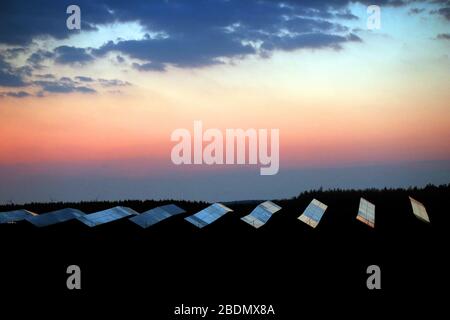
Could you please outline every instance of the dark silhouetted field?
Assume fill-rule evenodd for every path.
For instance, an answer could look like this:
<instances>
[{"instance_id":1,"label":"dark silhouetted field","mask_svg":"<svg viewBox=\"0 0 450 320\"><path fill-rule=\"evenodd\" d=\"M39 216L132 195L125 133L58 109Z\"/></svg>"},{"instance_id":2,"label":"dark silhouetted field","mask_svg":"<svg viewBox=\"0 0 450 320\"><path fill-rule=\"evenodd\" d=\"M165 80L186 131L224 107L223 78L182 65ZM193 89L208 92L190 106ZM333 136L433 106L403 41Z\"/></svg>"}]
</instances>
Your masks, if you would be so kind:
<instances>
[{"instance_id":1,"label":"dark silhouetted field","mask_svg":"<svg viewBox=\"0 0 450 320\"><path fill-rule=\"evenodd\" d=\"M84 307L93 307L101 312L126 311L130 319L134 313L148 314L148 319L198 319L172 317L174 306L181 303L197 305L212 304L273 304L280 319L299 319L307 313L319 316L324 313L357 315L364 310L384 317L388 309L390 316L420 309L433 311L447 290L449 269L448 257L450 202L450 185L406 190L316 191L305 193L294 199L273 201L283 207L265 226L256 230L239 219L247 214L261 201L226 203L233 211L209 226L199 229L182 219L204 208L208 204L173 201L143 201L28 204L21 207L39 213L70 207L89 213L119 205L127 206L141 212L166 203L174 203L185 209L186 213L169 219L144 230L126 219L89 229L77 220L39 229L26 222L0 226L2 254L0 269L2 290L10 303L16 299L36 299L67 306L68 310L82 311ZM316 230L296 219L314 197L329 206ZM376 228L372 229L355 219L361 196L376 205ZM66 267L72 264L80 265L82 272L82 290L78 292L66 290ZM366 287L366 267L373 264L381 266L381 291L369 291ZM422 222L413 215L408 196L412 196L426 206L431 221L430 225ZM3 206L0 211L12 210L20 207ZM265 319L254 315L243 319ZM218 319L241 319L224 316Z\"/></svg>"}]
</instances>

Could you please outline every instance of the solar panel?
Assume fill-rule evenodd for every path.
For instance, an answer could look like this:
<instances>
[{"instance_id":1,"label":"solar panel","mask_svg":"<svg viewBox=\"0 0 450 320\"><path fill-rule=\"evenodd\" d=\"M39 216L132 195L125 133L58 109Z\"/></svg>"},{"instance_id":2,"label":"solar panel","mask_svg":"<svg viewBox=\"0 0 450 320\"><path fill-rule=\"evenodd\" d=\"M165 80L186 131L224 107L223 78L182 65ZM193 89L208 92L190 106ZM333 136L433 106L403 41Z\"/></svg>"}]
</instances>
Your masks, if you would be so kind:
<instances>
[{"instance_id":1,"label":"solar panel","mask_svg":"<svg viewBox=\"0 0 450 320\"><path fill-rule=\"evenodd\" d=\"M320 221L327 208L327 206L319 201L315 199L313 199L301 216L297 218L310 226L314 228L316 228Z\"/></svg>"},{"instance_id":2,"label":"solar panel","mask_svg":"<svg viewBox=\"0 0 450 320\"><path fill-rule=\"evenodd\" d=\"M131 221L137 224L143 228L147 228L155 224L168 218L185 212L186 211L175 205L171 204L170 205L160 206L133 217L129 219Z\"/></svg>"},{"instance_id":3,"label":"solar panel","mask_svg":"<svg viewBox=\"0 0 450 320\"><path fill-rule=\"evenodd\" d=\"M219 203L215 203L193 215L185 218L185 219L199 228L202 228L212 223L221 217L228 212L233 211L233 210Z\"/></svg>"},{"instance_id":4,"label":"solar panel","mask_svg":"<svg viewBox=\"0 0 450 320\"><path fill-rule=\"evenodd\" d=\"M409 197L412 207L414 215L421 220L425 222L430 223L430 220L425 207L422 203L416 200L411 197Z\"/></svg>"},{"instance_id":5,"label":"solar panel","mask_svg":"<svg viewBox=\"0 0 450 320\"><path fill-rule=\"evenodd\" d=\"M373 228L375 227L375 205L371 203L363 198L361 198L360 201L359 209L358 214L356 218L360 221Z\"/></svg>"},{"instance_id":6,"label":"solar panel","mask_svg":"<svg viewBox=\"0 0 450 320\"><path fill-rule=\"evenodd\" d=\"M24 220L28 217L31 217L36 215L36 214L27 210L21 209L22 210L17 210L6 212L4 212L0 213L0 224L13 223Z\"/></svg>"},{"instance_id":7,"label":"solar panel","mask_svg":"<svg viewBox=\"0 0 450 320\"><path fill-rule=\"evenodd\" d=\"M90 227L92 227L110 222L129 216L134 215L138 215L138 213L131 208L118 206L113 208L78 217L77 219Z\"/></svg>"},{"instance_id":8,"label":"solar panel","mask_svg":"<svg viewBox=\"0 0 450 320\"><path fill-rule=\"evenodd\" d=\"M85 215L82 211L69 208L65 208L67 209L63 209L43 214L40 215L27 217L26 220L38 227L42 227L68 221Z\"/></svg>"},{"instance_id":9,"label":"solar panel","mask_svg":"<svg viewBox=\"0 0 450 320\"><path fill-rule=\"evenodd\" d=\"M275 212L281 210L281 207L277 205L270 201L266 201L266 202L260 204L248 215L241 218L241 220L242 220L256 228L259 228L265 224Z\"/></svg>"}]
</instances>

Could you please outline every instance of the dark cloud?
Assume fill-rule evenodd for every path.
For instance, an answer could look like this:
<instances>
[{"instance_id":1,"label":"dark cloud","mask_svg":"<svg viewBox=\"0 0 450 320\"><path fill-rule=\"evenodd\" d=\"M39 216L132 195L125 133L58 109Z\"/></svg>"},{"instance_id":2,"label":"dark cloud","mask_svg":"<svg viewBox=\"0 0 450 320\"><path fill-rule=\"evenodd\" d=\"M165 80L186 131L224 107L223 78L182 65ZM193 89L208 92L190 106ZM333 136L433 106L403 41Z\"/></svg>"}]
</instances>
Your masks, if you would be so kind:
<instances>
[{"instance_id":1,"label":"dark cloud","mask_svg":"<svg viewBox=\"0 0 450 320\"><path fill-rule=\"evenodd\" d=\"M58 80L39 80L32 82L36 86L40 86L41 90L38 96L42 96L46 93L71 93L75 92L86 93L96 93L96 90L92 88L83 85L79 85L78 83L67 77L63 77Z\"/></svg>"},{"instance_id":2,"label":"dark cloud","mask_svg":"<svg viewBox=\"0 0 450 320\"><path fill-rule=\"evenodd\" d=\"M447 5L449 6L442 8L439 9L435 12L438 14L442 16L447 20L450 20L450 4L448 1Z\"/></svg>"},{"instance_id":3,"label":"dark cloud","mask_svg":"<svg viewBox=\"0 0 450 320\"><path fill-rule=\"evenodd\" d=\"M60 80L61 81L63 82L74 83L74 82L71 78L67 77L61 77Z\"/></svg>"},{"instance_id":4,"label":"dark cloud","mask_svg":"<svg viewBox=\"0 0 450 320\"><path fill-rule=\"evenodd\" d=\"M432 10L430 13L434 15L439 15L446 19L446 20L450 20L450 0L433 0L432 2L441 6L440 8L436 10Z\"/></svg>"},{"instance_id":5,"label":"dark cloud","mask_svg":"<svg viewBox=\"0 0 450 320\"><path fill-rule=\"evenodd\" d=\"M96 90L93 89L88 87L83 86L79 86L75 88L77 92L86 93L96 93Z\"/></svg>"},{"instance_id":6,"label":"dark cloud","mask_svg":"<svg viewBox=\"0 0 450 320\"><path fill-rule=\"evenodd\" d=\"M281 40L279 34L283 30L298 36L282 39L283 43L293 42L285 47L294 47L299 41L300 34L318 35L318 39L308 36L302 36L303 42L299 47L308 47L307 39L311 39L310 48L316 48L319 41L322 48L327 46L326 39L330 39L329 46L334 48L337 36L344 42L347 36L334 34L345 32L345 27L325 20L337 17L348 19L356 18L347 8L349 0L307 1L290 1L250 0L246 1L236 0L202 0L190 2L178 0L134 1L132 5L126 2L107 0L91 1L81 0L76 3L81 7L83 25L81 30L88 30L105 23L138 21L147 30L166 34L167 38L156 38L148 37L142 40L125 40L107 43L93 53L98 56L114 51L142 61L133 66L139 70L164 71L167 64L179 67L198 67L220 63L223 57L230 58L238 58L257 53L255 48L248 43L266 41L265 48ZM30 6L28 2L16 0L13 5L9 4L0 14L0 43L8 43L25 44L39 37L50 36L59 39L65 38L72 34L65 26L66 15L65 10L68 3L55 3L42 0L38 4ZM40 68L42 60L51 59L60 64L83 64L94 60L93 56L86 49L66 46L62 46L55 49L52 53L38 52L29 57L29 63ZM123 57L119 55L116 60L123 63ZM380 1L384 3L397 3L392 1Z\"/></svg>"},{"instance_id":7,"label":"dark cloud","mask_svg":"<svg viewBox=\"0 0 450 320\"><path fill-rule=\"evenodd\" d=\"M123 86L127 86L131 85L129 82L116 79L98 79L99 82L102 86L107 87Z\"/></svg>"},{"instance_id":8,"label":"dark cloud","mask_svg":"<svg viewBox=\"0 0 450 320\"><path fill-rule=\"evenodd\" d=\"M4 56L8 59L14 59L16 58L21 54L27 53L28 49L24 47L17 47L15 48L9 48L4 51Z\"/></svg>"},{"instance_id":9,"label":"dark cloud","mask_svg":"<svg viewBox=\"0 0 450 320\"><path fill-rule=\"evenodd\" d=\"M290 19L283 22L282 26L278 27L281 28L286 29L293 32L327 32L334 31L342 26L337 24L329 22L330 21L320 19L302 18L298 17L294 17ZM278 30L274 30L275 32Z\"/></svg>"},{"instance_id":10,"label":"dark cloud","mask_svg":"<svg viewBox=\"0 0 450 320\"><path fill-rule=\"evenodd\" d=\"M41 87L43 91L53 93L69 93L74 91L74 87L70 85L60 83L52 81L47 81L37 80L39 81L34 81L34 84L39 86Z\"/></svg>"},{"instance_id":11,"label":"dark cloud","mask_svg":"<svg viewBox=\"0 0 450 320\"><path fill-rule=\"evenodd\" d=\"M31 94L27 92L23 91L19 91L17 92L10 92L0 93L0 97L10 97L19 98L23 98L31 96Z\"/></svg>"},{"instance_id":12,"label":"dark cloud","mask_svg":"<svg viewBox=\"0 0 450 320\"><path fill-rule=\"evenodd\" d=\"M39 49L31 54L28 58L27 61L33 68L38 69L38 70L43 68L42 62L54 58L54 53L46 50Z\"/></svg>"},{"instance_id":13,"label":"dark cloud","mask_svg":"<svg viewBox=\"0 0 450 320\"><path fill-rule=\"evenodd\" d=\"M55 62L61 64L84 64L93 60L95 58L89 54L86 49L69 46L61 46L54 49L56 57L55 58Z\"/></svg>"},{"instance_id":14,"label":"dark cloud","mask_svg":"<svg viewBox=\"0 0 450 320\"><path fill-rule=\"evenodd\" d=\"M122 56L118 55L116 58L118 63L123 63L125 60Z\"/></svg>"},{"instance_id":15,"label":"dark cloud","mask_svg":"<svg viewBox=\"0 0 450 320\"><path fill-rule=\"evenodd\" d=\"M443 34L438 34L436 38L440 40L450 40L450 35L449 33L445 33Z\"/></svg>"},{"instance_id":16,"label":"dark cloud","mask_svg":"<svg viewBox=\"0 0 450 320\"><path fill-rule=\"evenodd\" d=\"M66 20L68 16L66 13L66 7L72 3L64 1L41 0L32 2L25 0L3 1L0 12L0 43L15 45L26 45L31 43L33 39L49 36L58 39L63 39L78 32L77 30L68 30L66 27ZM89 11L98 9L98 16L91 14L82 12L82 30L88 30L96 29L91 23L93 20L107 22L102 16L108 15L104 3L96 4L91 1L77 1L77 3Z\"/></svg>"},{"instance_id":17,"label":"dark cloud","mask_svg":"<svg viewBox=\"0 0 450 320\"><path fill-rule=\"evenodd\" d=\"M16 67L14 72L17 74L21 75L23 77L28 76L28 77L32 75L33 70L34 69L29 66L24 66L20 67Z\"/></svg>"},{"instance_id":18,"label":"dark cloud","mask_svg":"<svg viewBox=\"0 0 450 320\"><path fill-rule=\"evenodd\" d=\"M421 13L425 11L425 9L421 8L411 8L408 13L411 15L416 15Z\"/></svg>"},{"instance_id":19,"label":"dark cloud","mask_svg":"<svg viewBox=\"0 0 450 320\"><path fill-rule=\"evenodd\" d=\"M26 86L26 82L23 77L26 76L29 71L29 68L16 68L6 61L5 61L4 57L0 55L0 87L21 87Z\"/></svg>"},{"instance_id":20,"label":"dark cloud","mask_svg":"<svg viewBox=\"0 0 450 320\"><path fill-rule=\"evenodd\" d=\"M249 45L245 45L241 43L236 39L223 33L214 33L208 34L204 33L188 38L183 37L177 38L136 40L122 41L117 43L109 42L94 52L98 55L102 55L110 51L119 51L133 58L156 64L172 64L179 67L197 67L205 65L218 64L218 57L232 57L255 53L255 49Z\"/></svg>"},{"instance_id":21,"label":"dark cloud","mask_svg":"<svg viewBox=\"0 0 450 320\"><path fill-rule=\"evenodd\" d=\"M76 92L83 93L94 93L98 92L91 86L100 85L107 88L130 86L131 83L117 79L103 79L103 78L96 80L90 77L82 76L77 76L73 79L68 77L62 77L57 80L53 75L46 74L40 77L46 80L36 80L32 82L32 85L40 87L41 91L36 96L45 96L46 93L72 93Z\"/></svg>"},{"instance_id":22,"label":"dark cloud","mask_svg":"<svg viewBox=\"0 0 450 320\"><path fill-rule=\"evenodd\" d=\"M269 26L279 22L284 15L294 14L309 17L331 18L336 10L341 12L337 14L342 18L354 19L354 15L345 10L352 0L287 0L283 1L269 0L202 0L194 1L172 0L137 0L132 2L112 0L79 0L75 3L81 8L82 30L94 30L99 25L116 22L140 21L148 30L162 30L170 34L191 34L229 25L235 22L243 23L250 28L264 30ZM0 13L0 43L26 45L36 38L49 36L58 39L66 38L79 31L66 29L66 22L67 16L66 9L72 2L64 1L41 0L31 3L26 0L14 0L3 4ZM407 0L378 0L375 4L382 6L401 6L411 2ZM359 0L362 4L371 5L373 1Z\"/></svg>"},{"instance_id":23,"label":"dark cloud","mask_svg":"<svg viewBox=\"0 0 450 320\"><path fill-rule=\"evenodd\" d=\"M165 65L161 63L150 62L148 63L141 64L135 63L132 64L133 68L140 71L161 71L161 72L166 70Z\"/></svg>"},{"instance_id":24,"label":"dark cloud","mask_svg":"<svg viewBox=\"0 0 450 320\"><path fill-rule=\"evenodd\" d=\"M78 48L69 46L60 46L51 51L49 51L40 49L34 52L28 57L27 62L34 68L38 70L43 68L42 63L47 60L53 61L59 64L84 64L93 60L94 58L88 53L86 49L82 48Z\"/></svg>"},{"instance_id":25,"label":"dark cloud","mask_svg":"<svg viewBox=\"0 0 450 320\"><path fill-rule=\"evenodd\" d=\"M101 56L112 51L117 51L139 60L145 61L145 64L134 63L133 67L138 70L145 71L164 71L166 63L179 67L198 67L222 63L220 58L240 58L250 54L258 54L257 49L248 42L262 42L264 50L281 49L291 50L299 48L335 47L337 42L341 43L347 41L349 37L332 34L336 32L347 31L343 26L320 19L302 18L294 16L290 18L271 16L273 25L264 25L263 21L255 20L250 26L249 21L241 21L235 20L232 24L186 35L184 33L174 34L167 38L120 41L116 43L111 41L92 52L96 55ZM284 31L288 35L280 36L280 31ZM276 43L284 43L276 47Z\"/></svg>"},{"instance_id":26,"label":"dark cloud","mask_svg":"<svg viewBox=\"0 0 450 320\"><path fill-rule=\"evenodd\" d=\"M83 82L92 82L95 80L90 77L82 76L78 76L74 78L77 80Z\"/></svg>"},{"instance_id":27,"label":"dark cloud","mask_svg":"<svg viewBox=\"0 0 450 320\"><path fill-rule=\"evenodd\" d=\"M320 48L329 47L335 49L340 49L342 43L349 41L353 41L358 42L362 40L360 38L353 34L345 37L336 35L323 34L317 33L312 33L310 34L306 34L290 37L273 37L268 41L264 42L263 49L271 51L274 50L284 50L289 51L302 48Z\"/></svg>"},{"instance_id":28,"label":"dark cloud","mask_svg":"<svg viewBox=\"0 0 450 320\"><path fill-rule=\"evenodd\" d=\"M55 76L51 74L38 74L36 75L35 76L35 77L45 79L55 79Z\"/></svg>"},{"instance_id":29,"label":"dark cloud","mask_svg":"<svg viewBox=\"0 0 450 320\"><path fill-rule=\"evenodd\" d=\"M347 9L347 10L340 12L336 13L335 16L340 19L351 20L358 20L359 18L355 15L352 14L350 10Z\"/></svg>"},{"instance_id":30,"label":"dark cloud","mask_svg":"<svg viewBox=\"0 0 450 320\"><path fill-rule=\"evenodd\" d=\"M306 48L341 48L345 42L362 41L354 35L351 35L345 26L341 24L342 20L358 19L349 9L350 0L326 0L322 1L306 0L302 1L294 0L277 1L273 0L206 0L190 1L174 0L137 0L132 3L114 0L80 0L76 3L81 9L83 31L92 30L101 25L116 22L139 22L149 34L142 40L118 40L104 44L98 49L89 49L66 46L57 47L53 52L40 50L30 55L28 62L35 69L42 68L42 62L49 58L58 64L81 65L114 51L118 63L124 63L124 55L137 60L132 64L133 68L142 71L163 71L170 65L182 68L193 68L223 63L223 58L238 59L254 54L269 56L272 50L292 50ZM17 0L6 3L0 12L0 43L24 46L41 37L65 38L77 32L66 28L66 7L71 3L64 1L55 3L49 0L41 0L30 5L30 1ZM415 1L411 0L379 0L375 3L380 6L402 6ZM449 18L448 0L428 0L442 6L435 12ZM366 5L374 4L368 0L359 0ZM155 32L162 36L152 36ZM10 79L5 82L14 82Z\"/></svg>"}]
</instances>

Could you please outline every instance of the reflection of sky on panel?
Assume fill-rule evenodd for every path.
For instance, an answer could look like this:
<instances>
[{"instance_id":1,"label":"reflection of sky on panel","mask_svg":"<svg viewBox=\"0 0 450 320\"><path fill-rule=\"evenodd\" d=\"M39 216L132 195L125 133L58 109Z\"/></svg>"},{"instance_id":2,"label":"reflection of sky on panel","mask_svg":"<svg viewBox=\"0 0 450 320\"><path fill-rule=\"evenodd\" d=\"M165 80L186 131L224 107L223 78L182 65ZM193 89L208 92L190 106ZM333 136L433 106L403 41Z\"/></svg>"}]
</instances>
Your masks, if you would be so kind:
<instances>
[{"instance_id":1,"label":"reflection of sky on panel","mask_svg":"<svg viewBox=\"0 0 450 320\"><path fill-rule=\"evenodd\" d=\"M298 217L298 219L314 228L316 228L325 212L327 208L327 206L319 201L315 199L313 199L310 204L306 207L305 211Z\"/></svg>"},{"instance_id":2,"label":"reflection of sky on panel","mask_svg":"<svg viewBox=\"0 0 450 320\"><path fill-rule=\"evenodd\" d=\"M308 206L305 210L303 214L304 215L310 219L311 219L319 223L326 209L326 206L321 203L317 200L314 199Z\"/></svg>"},{"instance_id":3,"label":"reflection of sky on panel","mask_svg":"<svg viewBox=\"0 0 450 320\"><path fill-rule=\"evenodd\" d=\"M191 216L185 218L185 220L191 223L200 228L202 228L212 223L224 215L228 212L233 211L222 204L216 203L212 205Z\"/></svg>"},{"instance_id":4,"label":"reflection of sky on panel","mask_svg":"<svg viewBox=\"0 0 450 320\"><path fill-rule=\"evenodd\" d=\"M375 205L371 203L363 198L361 198L358 212L357 219L366 224L372 227L374 227L375 223Z\"/></svg>"},{"instance_id":5,"label":"reflection of sky on panel","mask_svg":"<svg viewBox=\"0 0 450 320\"><path fill-rule=\"evenodd\" d=\"M146 228L164 220L171 217L185 212L185 211L177 206L172 204L173 205L167 205L158 207L147 211L143 213L130 218L130 222L131 221L135 223L144 228Z\"/></svg>"},{"instance_id":6,"label":"reflection of sky on panel","mask_svg":"<svg viewBox=\"0 0 450 320\"><path fill-rule=\"evenodd\" d=\"M282 208L273 203L269 201L265 201L267 202L262 203L255 208L250 214L241 218L241 220L242 220L256 228L258 228L262 226L266 223L267 223L270 218L273 214L281 209Z\"/></svg>"},{"instance_id":7,"label":"reflection of sky on panel","mask_svg":"<svg viewBox=\"0 0 450 320\"><path fill-rule=\"evenodd\" d=\"M68 221L85 215L82 211L76 209L66 208L63 209L38 215L36 216L28 217L26 220L36 226L41 227L48 226L50 225Z\"/></svg>"},{"instance_id":8,"label":"reflection of sky on panel","mask_svg":"<svg viewBox=\"0 0 450 320\"><path fill-rule=\"evenodd\" d=\"M37 215L36 214L26 210L13 210L15 211L1 212L0 215L0 224L7 223L12 223L24 220L28 217L33 217L31 216Z\"/></svg>"},{"instance_id":9,"label":"reflection of sky on panel","mask_svg":"<svg viewBox=\"0 0 450 320\"><path fill-rule=\"evenodd\" d=\"M110 222L129 216L139 214L132 209L125 207L119 207L121 206L93 213L83 216L78 217L77 219L90 227L92 227Z\"/></svg>"}]
</instances>

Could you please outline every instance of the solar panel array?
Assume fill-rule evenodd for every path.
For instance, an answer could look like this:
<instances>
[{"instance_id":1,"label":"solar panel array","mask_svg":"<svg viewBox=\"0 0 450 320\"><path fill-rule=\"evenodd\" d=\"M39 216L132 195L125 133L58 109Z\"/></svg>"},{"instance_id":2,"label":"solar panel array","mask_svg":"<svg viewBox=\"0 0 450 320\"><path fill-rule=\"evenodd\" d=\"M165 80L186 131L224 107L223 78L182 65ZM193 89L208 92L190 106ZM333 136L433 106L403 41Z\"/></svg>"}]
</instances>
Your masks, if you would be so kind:
<instances>
[{"instance_id":1,"label":"solar panel array","mask_svg":"<svg viewBox=\"0 0 450 320\"><path fill-rule=\"evenodd\" d=\"M212 223L227 213L233 211L233 210L219 203L215 203L193 215L185 218L189 222L193 224L199 228L202 228Z\"/></svg>"},{"instance_id":2,"label":"solar panel array","mask_svg":"<svg viewBox=\"0 0 450 320\"><path fill-rule=\"evenodd\" d=\"M375 227L375 205L371 203L363 198L361 198L360 201L359 209L357 217L358 220L373 228Z\"/></svg>"},{"instance_id":3,"label":"solar panel array","mask_svg":"<svg viewBox=\"0 0 450 320\"><path fill-rule=\"evenodd\" d=\"M159 222L171 217L185 212L186 211L175 205L171 204L169 205L161 206L147 211L141 214L131 217L129 220L135 223L143 228L147 228Z\"/></svg>"},{"instance_id":4,"label":"solar panel array","mask_svg":"<svg viewBox=\"0 0 450 320\"><path fill-rule=\"evenodd\" d=\"M82 211L75 209L68 208L59 210L39 215L27 217L26 220L38 227L42 227L51 225L68 221L85 215Z\"/></svg>"},{"instance_id":5,"label":"solar panel array","mask_svg":"<svg viewBox=\"0 0 450 320\"><path fill-rule=\"evenodd\" d=\"M313 199L301 216L297 218L310 226L314 228L316 228L320 221L327 208L327 206L319 201L315 199Z\"/></svg>"},{"instance_id":6,"label":"solar panel array","mask_svg":"<svg viewBox=\"0 0 450 320\"><path fill-rule=\"evenodd\" d=\"M0 213L0 224L11 223L19 222L20 221L24 220L28 217L31 217L36 215L36 214L27 210L21 209L22 210L17 210L6 212L4 212Z\"/></svg>"},{"instance_id":7,"label":"solar panel array","mask_svg":"<svg viewBox=\"0 0 450 320\"><path fill-rule=\"evenodd\" d=\"M79 210L70 208L63 209L50 212L39 215L35 213L23 209L5 212L0 212L0 224L14 223L25 220L38 227L42 227L64 222L69 220L76 219L88 226L92 227L110 222L127 217L132 216L129 220L143 228L147 228L155 224L171 217L186 212L181 208L172 204L154 208L140 214L130 208L120 206L89 214L86 214ZM227 213L233 210L219 203L215 203L193 215L185 218L185 220L200 228L202 228L214 222ZM270 201L265 201L257 206L251 213L241 218L245 222L256 228L259 228L267 223L273 214L282 208ZM297 218L315 229L325 213L327 206L314 198L302 214ZM360 221L373 228L375 227L375 205L361 197L360 199L359 210L356 218ZM411 197L409 197L412 207L414 215L424 222L431 223L428 214L424 205Z\"/></svg>"},{"instance_id":8,"label":"solar panel array","mask_svg":"<svg viewBox=\"0 0 450 320\"><path fill-rule=\"evenodd\" d=\"M129 216L139 214L131 208L118 206L113 208L89 214L82 216L76 218L85 224L90 227L93 227L110 222Z\"/></svg>"},{"instance_id":9,"label":"solar panel array","mask_svg":"<svg viewBox=\"0 0 450 320\"><path fill-rule=\"evenodd\" d=\"M241 218L242 220L256 228L260 228L262 226L267 223L267 222L273 214L281 209L281 207L277 205L270 201L267 201L260 204L248 215Z\"/></svg>"},{"instance_id":10,"label":"solar panel array","mask_svg":"<svg viewBox=\"0 0 450 320\"><path fill-rule=\"evenodd\" d=\"M422 203L416 200L411 197L409 197L412 207L414 215L421 220L425 222L430 223L430 220L425 207Z\"/></svg>"}]
</instances>

